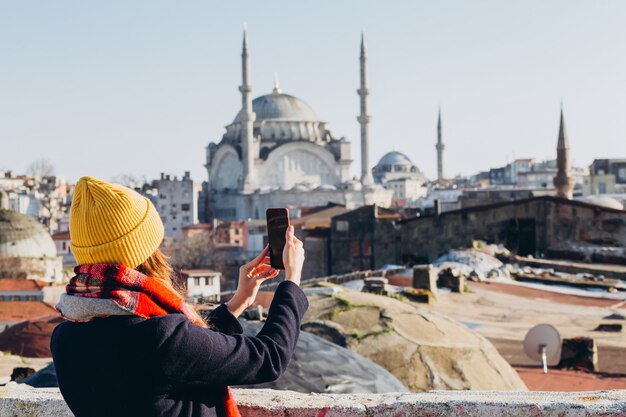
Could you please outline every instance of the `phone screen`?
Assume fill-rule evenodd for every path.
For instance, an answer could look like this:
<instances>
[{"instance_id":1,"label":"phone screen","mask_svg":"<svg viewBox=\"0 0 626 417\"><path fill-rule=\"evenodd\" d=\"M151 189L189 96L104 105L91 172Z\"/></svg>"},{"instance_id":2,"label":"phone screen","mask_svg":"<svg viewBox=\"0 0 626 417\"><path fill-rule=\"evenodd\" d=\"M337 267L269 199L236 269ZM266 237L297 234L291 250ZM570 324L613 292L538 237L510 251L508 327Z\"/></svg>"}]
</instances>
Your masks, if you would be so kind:
<instances>
[{"instance_id":1,"label":"phone screen","mask_svg":"<svg viewBox=\"0 0 626 417\"><path fill-rule=\"evenodd\" d=\"M289 226L289 218L287 209L283 208L271 208L266 210L266 215L270 260L270 264L273 268L280 269L284 269L283 260L283 250L286 242L285 237L287 229Z\"/></svg>"}]
</instances>

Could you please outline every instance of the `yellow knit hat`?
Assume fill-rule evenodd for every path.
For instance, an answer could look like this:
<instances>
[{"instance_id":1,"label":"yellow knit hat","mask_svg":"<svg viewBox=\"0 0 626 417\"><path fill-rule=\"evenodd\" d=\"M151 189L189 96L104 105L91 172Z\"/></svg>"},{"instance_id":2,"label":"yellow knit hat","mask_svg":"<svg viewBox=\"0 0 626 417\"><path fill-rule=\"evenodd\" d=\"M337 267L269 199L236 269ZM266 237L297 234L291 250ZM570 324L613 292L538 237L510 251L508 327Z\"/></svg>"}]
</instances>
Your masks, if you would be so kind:
<instances>
[{"instance_id":1,"label":"yellow knit hat","mask_svg":"<svg viewBox=\"0 0 626 417\"><path fill-rule=\"evenodd\" d=\"M76 185L70 213L70 226L71 248L78 264L116 263L135 268L142 263L159 247L164 235L164 228L158 213L150 201L133 190L117 184L110 184L92 177L82 177Z\"/></svg>"}]
</instances>

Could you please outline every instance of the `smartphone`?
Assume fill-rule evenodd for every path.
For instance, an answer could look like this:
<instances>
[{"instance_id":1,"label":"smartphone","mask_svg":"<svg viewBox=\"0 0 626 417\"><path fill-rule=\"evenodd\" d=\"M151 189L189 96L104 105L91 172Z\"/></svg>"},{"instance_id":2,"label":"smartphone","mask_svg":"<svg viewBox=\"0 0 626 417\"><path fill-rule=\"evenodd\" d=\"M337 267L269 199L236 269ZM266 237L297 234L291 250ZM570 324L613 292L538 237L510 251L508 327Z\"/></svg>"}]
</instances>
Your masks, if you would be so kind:
<instances>
[{"instance_id":1,"label":"smartphone","mask_svg":"<svg viewBox=\"0 0 626 417\"><path fill-rule=\"evenodd\" d=\"M266 210L266 215L268 238L270 262L271 267L278 269L284 269L283 258L283 250L286 243L286 232L289 225L289 216L287 208L270 208Z\"/></svg>"}]
</instances>

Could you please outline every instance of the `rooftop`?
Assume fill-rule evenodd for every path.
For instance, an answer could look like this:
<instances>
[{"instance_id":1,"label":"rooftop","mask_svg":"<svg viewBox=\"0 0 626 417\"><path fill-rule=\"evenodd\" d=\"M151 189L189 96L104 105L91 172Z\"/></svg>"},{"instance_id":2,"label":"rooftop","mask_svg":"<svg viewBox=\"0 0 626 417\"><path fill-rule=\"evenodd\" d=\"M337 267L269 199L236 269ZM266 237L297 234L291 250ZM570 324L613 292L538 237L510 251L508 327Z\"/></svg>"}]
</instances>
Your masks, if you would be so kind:
<instances>
[{"instance_id":1,"label":"rooftop","mask_svg":"<svg viewBox=\"0 0 626 417\"><path fill-rule=\"evenodd\" d=\"M71 239L69 231L62 231L64 232L59 232L52 235L52 239L56 241L65 240L69 240Z\"/></svg>"},{"instance_id":2,"label":"rooftop","mask_svg":"<svg viewBox=\"0 0 626 417\"><path fill-rule=\"evenodd\" d=\"M40 290L45 287L51 286L47 282L35 280L14 278L0 278L0 291L36 291Z\"/></svg>"},{"instance_id":3,"label":"rooftop","mask_svg":"<svg viewBox=\"0 0 626 417\"><path fill-rule=\"evenodd\" d=\"M2 301L0 304L0 322L16 322L28 320L54 314L58 314L54 307L42 301Z\"/></svg>"}]
</instances>

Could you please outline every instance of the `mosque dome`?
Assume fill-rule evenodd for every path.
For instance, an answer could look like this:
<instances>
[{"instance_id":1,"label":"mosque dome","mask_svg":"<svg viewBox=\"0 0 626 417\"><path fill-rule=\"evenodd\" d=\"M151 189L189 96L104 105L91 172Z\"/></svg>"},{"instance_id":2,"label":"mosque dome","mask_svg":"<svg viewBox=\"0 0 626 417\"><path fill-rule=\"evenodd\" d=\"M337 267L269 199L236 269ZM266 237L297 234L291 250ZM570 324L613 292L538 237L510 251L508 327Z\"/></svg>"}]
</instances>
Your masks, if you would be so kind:
<instances>
[{"instance_id":1,"label":"mosque dome","mask_svg":"<svg viewBox=\"0 0 626 417\"><path fill-rule=\"evenodd\" d=\"M382 157L379 162L378 166L390 165L388 166L399 165L411 166L413 165L410 159L404 154L400 152L396 151L391 151L393 152L389 152Z\"/></svg>"},{"instance_id":2,"label":"mosque dome","mask_svg":"<svg viewBox=\"0 0 626 417\"><path fill-rule=\"evenodd\" d=\"M51 237L44 227L34 219L30 217L20 213L8 210L0 210L0 257L23 258L28 258L57 257L55 245Z\"/></svg>"},{"instance_id":3,"label":"mosque dome","mask_svg":"<svg viewBox=\"0 0 626 417\"><path fill-rule=\"evenodd\" d=\"M301 99L287 94L283 94L280 90L275 88L273 93L258 97L252 101L253 112L255 112L257 121L274 121L297 122L317 122L319 119L311 107ZM242 116L242 110L237 115L233 123L237 123L241 122Z\"/></svg>"},{"instance_id":4,"label":"mosque dome","mask_svg":"<svg viewBox=\"0 0 626 417\"><path fill-rule=\"evenodd\" d=\"M372 170L375 182L379 184L384 184L392 180L402 179L404 178L417 180L421 182L426 182L426 179L417 166L413 164L409 157L403 153L396 151L390 151L381 158L376 166Z\"/></svg>"}]
</instances>

